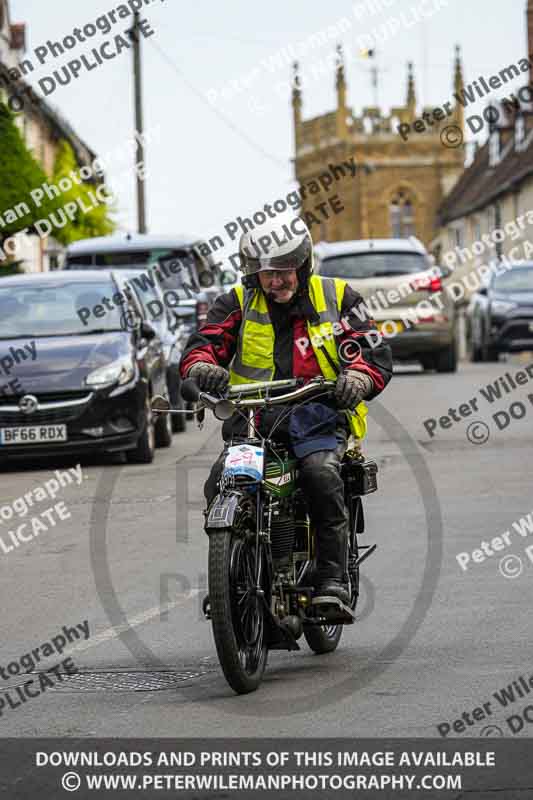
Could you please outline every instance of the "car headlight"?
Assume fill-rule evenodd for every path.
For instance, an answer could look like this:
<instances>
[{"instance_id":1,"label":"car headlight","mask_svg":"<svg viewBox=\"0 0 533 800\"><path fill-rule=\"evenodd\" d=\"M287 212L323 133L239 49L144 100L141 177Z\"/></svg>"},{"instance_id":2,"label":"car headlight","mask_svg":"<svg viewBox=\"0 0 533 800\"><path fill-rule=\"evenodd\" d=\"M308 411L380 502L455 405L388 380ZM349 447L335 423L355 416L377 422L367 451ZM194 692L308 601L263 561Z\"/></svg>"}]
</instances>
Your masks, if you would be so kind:
<instances>
[{"instance_id":1,"label":"car headlight","mask_svg":"<svg viewBox=\"0 0 533 800\"><path fill-rule=\"evenodd\" d=\"M87 385L92 386L101 386L115 384L122 385L127 383L132 380L135 374L135 368L131 358L123 358L110 363L91 372L86 378Z\"/></svg>"},{"instance_id":2,"label":"car headlight","mask_svg":"<svg viewBox=\"0 0 533 800\"><path fill-rule=\"evenodd\" d=\"M506 301L494 300L491 305L491 309L494 313L499 314L505 314L510 311L517 307L517 303L513 302Z\"/></svg>"}]
</instances>

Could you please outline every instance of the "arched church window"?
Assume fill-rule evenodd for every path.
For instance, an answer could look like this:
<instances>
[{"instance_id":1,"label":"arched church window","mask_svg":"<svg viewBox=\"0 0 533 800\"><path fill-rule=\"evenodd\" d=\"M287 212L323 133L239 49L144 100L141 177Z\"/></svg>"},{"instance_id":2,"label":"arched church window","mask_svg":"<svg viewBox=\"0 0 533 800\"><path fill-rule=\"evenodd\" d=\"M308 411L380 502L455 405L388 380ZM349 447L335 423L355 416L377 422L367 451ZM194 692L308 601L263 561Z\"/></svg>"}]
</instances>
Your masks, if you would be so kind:
<instances>
[{"instance_id":1,"label":"arched church window","mask_svg":"<svg viewBox=\"0 0 533 800\"><path fill-rule=\"evenodd\" d=\"M405 238L415 234L414 219L414 210L412 201L408 193L403 190L399 190L392 199L389 207L391 234L393 238Z\"/></svg>"}]
</instances>

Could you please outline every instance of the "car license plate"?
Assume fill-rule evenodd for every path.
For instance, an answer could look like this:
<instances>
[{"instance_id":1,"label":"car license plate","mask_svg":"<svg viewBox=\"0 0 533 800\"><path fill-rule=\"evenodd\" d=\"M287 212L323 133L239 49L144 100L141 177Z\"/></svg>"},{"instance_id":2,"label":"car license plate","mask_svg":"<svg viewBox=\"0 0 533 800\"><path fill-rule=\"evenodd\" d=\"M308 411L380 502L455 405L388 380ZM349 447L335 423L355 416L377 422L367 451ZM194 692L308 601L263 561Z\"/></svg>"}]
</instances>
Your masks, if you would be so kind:
<instances>
[{"instance_id":1,"label":"car license plate","mask_svg":"<svg viewBox=\"0 0 533 800\"><path fill-rule=\"evenodd\" d=\"M62 441L67 441L67 425L53 425L31 426L4 428L0 428L0 445L21 445L35 443L46 443Z\"/></svg>"},{"instance_id":2,"label":"car license plate","mask_svg":"<svg viewBox=\"0 0 533 800\"><path fill-rule=\"evenodd\" d=\"M384 333L390 336L400 333L405 330L405 326L402 322L393 320L386 321L388 322L377 323L378 330L380 333Z\"/></svg>"}]
</instances>

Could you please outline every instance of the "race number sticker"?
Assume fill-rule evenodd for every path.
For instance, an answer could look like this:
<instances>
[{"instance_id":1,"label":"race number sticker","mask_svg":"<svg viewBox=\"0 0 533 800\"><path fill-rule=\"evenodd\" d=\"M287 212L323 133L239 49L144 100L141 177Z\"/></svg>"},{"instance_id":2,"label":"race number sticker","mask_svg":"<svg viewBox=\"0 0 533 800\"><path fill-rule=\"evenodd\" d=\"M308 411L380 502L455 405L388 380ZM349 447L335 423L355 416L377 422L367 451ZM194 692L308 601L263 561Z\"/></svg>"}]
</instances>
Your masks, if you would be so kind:
<instances>
[{"instance_id":1,"label":"race number sticker","mask_svg":"<svg viewBox=\"0 0 533 800\"><path fill-rule=\"evenodd\" d=\"M225 472L235 475L247 476L256 480L261 480L263 476L264 456L264 449L244 444L229 447L225 462Z\"/></svg>"}]
</instances>

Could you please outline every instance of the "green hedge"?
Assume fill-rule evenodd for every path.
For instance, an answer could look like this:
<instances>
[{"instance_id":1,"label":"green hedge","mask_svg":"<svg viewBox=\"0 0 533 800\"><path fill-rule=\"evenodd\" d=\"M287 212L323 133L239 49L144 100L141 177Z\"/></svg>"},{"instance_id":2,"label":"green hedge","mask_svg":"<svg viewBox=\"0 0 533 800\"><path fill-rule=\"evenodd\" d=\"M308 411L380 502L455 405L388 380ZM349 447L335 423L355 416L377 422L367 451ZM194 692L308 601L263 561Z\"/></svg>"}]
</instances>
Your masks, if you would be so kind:
<instances>
[{"instance_id":1,"label":"green hedge","mask_svg":"<svg viewBox=\"0 0 533 800\"><path fill-rule=\"evenodd\" d=\"M96 187L87 183L74 184L70 191L62 193L52 200L45 197L37 208L29 193L46 182L56 183L61 177L66 176L78 167L73 149L65 139L60 142L54 166L53 175L50 179L27 147L12 114L4 104L0 101L0 215L4 224L0 223L0 248L5 240L17 233L32 228L38 220L48 217L54 210L59 220L58 212L66 203L82 199L86 208L92 205L88 192ZM100 204L86 213L80 208L72 220L63 227L55 227L51 235L64 246L79 239L110 235L117 227L110 216L111 209L108 205ZM0 275L6 275L9 265L13 270L18 267L0 260ZM16 217L9 222L5 220L5 212L18 206ZM21 207L20 203L26 203L28 211Z\"/></svg>"},{"instance_id":2,"label":"green hedge","mask_svg":"<svg viewBox=\"0 0 533 800\"><path fill-rule=\"evenodd\" d=\"M15 123L13 115L4 104L0 102L0 216L4 216L5 212L24 201L28 206L30 211L12 222L0 226L0 244L7 238L20 231L30 227L43 216L49 214L53 207L50 202L37 209L30 196L30 191L39 186L47 180L47 175L26 146L24 140Z\"/></svg>"}]
</instances>

